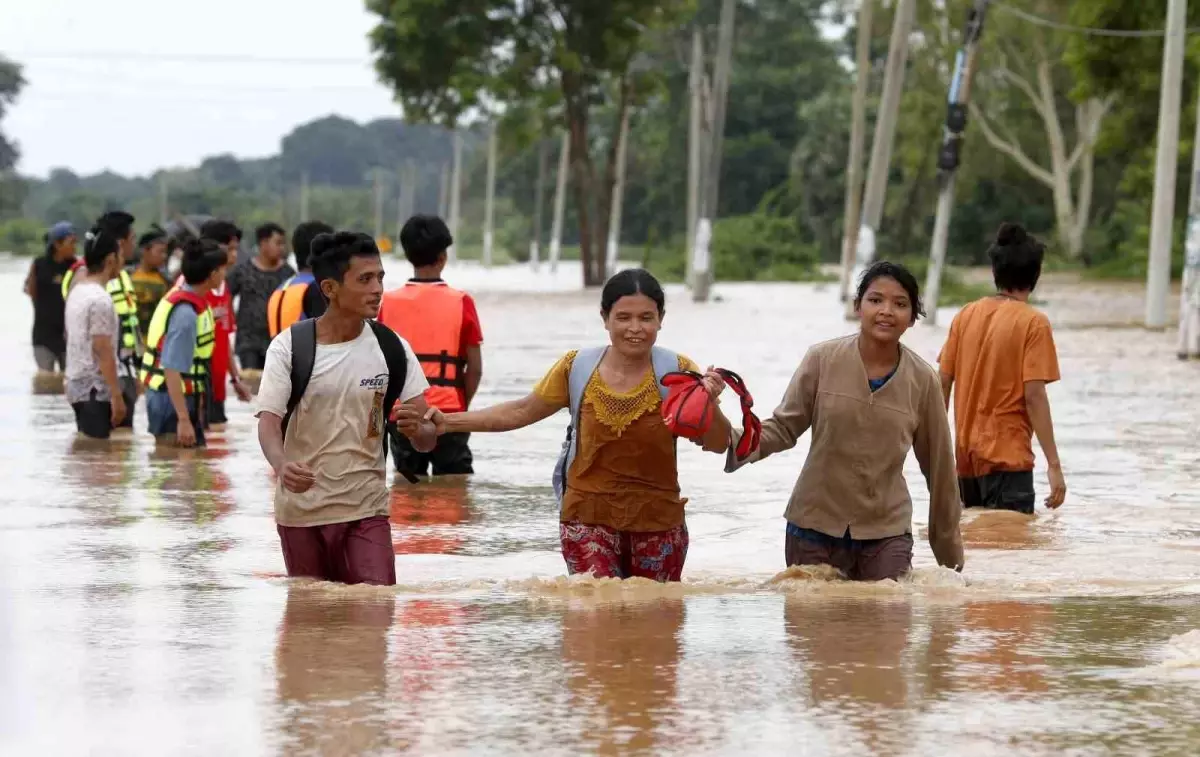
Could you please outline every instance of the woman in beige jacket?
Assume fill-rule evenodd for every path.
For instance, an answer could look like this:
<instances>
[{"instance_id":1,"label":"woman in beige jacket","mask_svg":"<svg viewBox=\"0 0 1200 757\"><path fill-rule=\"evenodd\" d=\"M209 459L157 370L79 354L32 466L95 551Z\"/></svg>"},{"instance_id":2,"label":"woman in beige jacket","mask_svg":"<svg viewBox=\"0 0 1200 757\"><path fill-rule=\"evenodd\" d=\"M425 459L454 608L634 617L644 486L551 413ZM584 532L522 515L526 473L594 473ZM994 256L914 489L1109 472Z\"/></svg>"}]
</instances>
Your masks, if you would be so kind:
<instances>
[{"instance_id":1,"label":"woman in beige jacket","mask_svg":"<svg viewBox=\"0 0 1200 757\"><path fill-rule=\"evenodd\" d=\"M897 579L910 571L912 555L912 503L902 468L911 448L930 487L929 542L938 564L961 571L963 554L959 524L961 510L950 429L937 371L899 341L923 312L915 277L901 265L878 261L864 272L854 301L861 329L854 335L818 344L808 350L772 417L763 422L760 447L743 460L735 460L736 432L728 454L727 472L792 448L804 432L812 428L810 450L786 510L785 558L788 565L830 564L853 580Z\"/></svg>"}]
</instances>

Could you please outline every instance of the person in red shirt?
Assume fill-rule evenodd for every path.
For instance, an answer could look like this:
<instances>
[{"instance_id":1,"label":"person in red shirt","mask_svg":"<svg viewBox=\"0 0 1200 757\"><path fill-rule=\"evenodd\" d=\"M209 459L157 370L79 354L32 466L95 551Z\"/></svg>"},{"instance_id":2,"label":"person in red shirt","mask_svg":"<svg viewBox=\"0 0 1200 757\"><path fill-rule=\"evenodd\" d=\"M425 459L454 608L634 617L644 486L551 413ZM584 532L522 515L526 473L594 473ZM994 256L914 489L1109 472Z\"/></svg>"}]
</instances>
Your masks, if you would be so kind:
<instances>
[{"instance_id":1,"label":"person in red shirt","mask_svg":"<svg viewBox=\"0 0 1200 757\"><path fill-rule=\"evenodd\" d=\"M401 287L384 293L377 319L408 341L419 359L430 386L425 395L428 405L444 412L462 412L468 409L482 378L482 329L475 304L470 295L447 285L442 276L453 240L445 222L437 216L417 215L408 220L401 231L400 241L407 259L414 266L414 276ZM398 471L424 476L432 465L432 475L473 474L473 458L469 445L469 433L442 434L432 452L421 453L414 450L406 437L393 431L390 436L394 463Z\"/></svg>"},{"instance_id":2,"label":"person in red shirt","mask_svg":"<svg viewBox=\"0 0 1200 757\"><path fill-rule=\"evenodd\" d=\"M208 293L207 300L213 312L215 324L215 342L211 366L212 384L212 396L208 405L207 423L212 424L223 424L228 421L225 411L226 383L223 377L228 373L238 399L243 402L250 401L251 394L241 381L237 364L231 357L230 339L236 328L232 297L227 283L223 282L220 287ZM203 224L200 230L201 236L215 241L227 251L229 269L237 262L242 233L236 225L228 221L211 220Z\"/></svg>"}]
</instances>

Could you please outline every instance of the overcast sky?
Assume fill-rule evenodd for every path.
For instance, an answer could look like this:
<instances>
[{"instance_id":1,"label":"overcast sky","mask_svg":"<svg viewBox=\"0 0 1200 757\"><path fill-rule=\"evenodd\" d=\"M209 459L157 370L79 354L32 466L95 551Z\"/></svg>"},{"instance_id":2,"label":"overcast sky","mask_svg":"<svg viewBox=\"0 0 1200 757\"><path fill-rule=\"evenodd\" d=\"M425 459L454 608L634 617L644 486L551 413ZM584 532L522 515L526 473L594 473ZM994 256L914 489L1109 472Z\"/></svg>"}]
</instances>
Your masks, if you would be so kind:
<instances>
[{"instance_id":1,"label":"overcast sky","mask_svg":"<svg viewBox=\"0 0 1200 757\"><path fill-rule=\"evenodd\" d=\"M366 36L373 23L361 0L207 0L203 3L163 0L0 0L0 53L22 64L27 85L0 127L20 144L19 172L43 177L53 167L66 167L80 174L110 169L124 174L145 174L163 166L192 166L205 156L227 152L244 158L276 153L280 138L298 124L333 112L360 121L400 114L388 89L378 84L372 69Z\"/></svg>"}]
</instances>

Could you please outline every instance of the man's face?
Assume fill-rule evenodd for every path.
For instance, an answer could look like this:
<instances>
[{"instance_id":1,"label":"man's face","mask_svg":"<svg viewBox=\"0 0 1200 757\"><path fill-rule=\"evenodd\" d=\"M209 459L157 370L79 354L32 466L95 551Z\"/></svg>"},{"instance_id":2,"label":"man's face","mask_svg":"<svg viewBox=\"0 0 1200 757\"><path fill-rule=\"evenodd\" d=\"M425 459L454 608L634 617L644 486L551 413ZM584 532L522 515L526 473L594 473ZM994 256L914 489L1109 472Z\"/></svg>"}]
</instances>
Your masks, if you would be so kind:
<instances>
[{"instance_id":1,"label":"man's face","mask_svg":"<svg viewBox=\"0 0 1200 757\"><path fill-rule=\"evenodd\" d=\"M340 283L332 279L322 281L322 290L332 306L357 315L363 318L373 318L377 316L383 292L384 270L379 256L352 256L348 268Z\"/></svg>"},{"instance_id":2,"label":"man's face","mask_svg":"<svg viewBox=\"0 0 1200 757\"><path fill-rule=\"evenodd\" d=\"M210 290L214 290L219 289L225 280L227 268L226 266L221 266L211 274L206 283Z\"/></svg>"},{"instance_id":3,"label":"man's face","mask_svg":"<svg viewBox=\"0 0 1200 757\"><path fill-rule=\"evenodd\" d=\"M240 238L235 237L227 244L223 246L227 254L227 264L231 266L236 264L237 260L240 243Z\"/></svg>"},{"instance_id":4,"label":"man's face","mask_svg":"<svg viewBox=\"0 0 1200 757\"><path fill-rule=\"evenodd\" d=\"M263 240L259 245L260 254L270 263L276 263L283 258L285 246L285 242L283 234L277 232L272 234L269 238Z\"/></svg>"},{"instance_id":5,"label":"man's face","mask_svg":"<svg viewBox=\"0 0 1200 757\"><path fill-rule=\"evenodd\" d=\"M144 267L155 269L160 268L166 263L167 245L165 241L150 243L143 249L142 258Z\"/></svg>"},{"instance_id":6,"label":"man's face","mask_svg":"<svg viewBox=\"0 0 1200 757\"><path fill-rule=\"evenodd\" d=\"M127 263L133 259L134 253L136 247L134 230L131 228L126 237L121 240L119 244L119 249L122 262Z\"/></svg>"}]
</instances>

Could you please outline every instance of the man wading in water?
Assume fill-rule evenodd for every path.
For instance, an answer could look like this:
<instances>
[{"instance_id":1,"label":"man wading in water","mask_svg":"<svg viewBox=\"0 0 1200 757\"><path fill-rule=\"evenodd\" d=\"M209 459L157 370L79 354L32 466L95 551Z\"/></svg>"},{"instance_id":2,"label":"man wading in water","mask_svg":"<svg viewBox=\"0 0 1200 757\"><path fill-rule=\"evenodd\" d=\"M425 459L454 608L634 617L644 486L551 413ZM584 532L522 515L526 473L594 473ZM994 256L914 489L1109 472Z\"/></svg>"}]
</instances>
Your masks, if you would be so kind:
<instances>
[{"instance_id":1,"label":"man wading in water","mask_svg":"<svg viewBox=\"0 0 1200 757\"><path fill-rule=\"evenodd\" d=\"M1060 507L1066 496L1066 486L1057 449L1046 385L1061 378L1050 323L1046 316L1027 303L1040 277L1045 245L1016 224L1003 223L989 252L997 294L971 303L954 318L939 360L944 399L948 408L953 388L955 406L957 471L964 506L1012 510L1028 514L1034 513L1033 456L1031 433L1036 433L1049 467L1050 493L1044 503L1049 509Z\"/></svg>"},{"instance_id":2,"label":"man wading in water","mask_svg":"<svg viewBox=\"0 0 1200 757\"><path fill-rule=\"evenodd\" d=\"M378 249L369 235L345 232L319 235L312 243L309 261L318 287L329 303L326 312L316 320L301 320L278 334L269 346L257 401L258 435L262 451L278 477L274 511L288 575L348 583L395 584L395 562L390 530L385 452L387 445L385 422L394 402L403 402L420 416L428 410L423 395L429 385L410 346L384 326L370 320L378 311L383 292L384 273ZM405 426L410 444L418 451L429 452L436 443L435 426L428 421Z\"/></svg>"}]
</instances>

